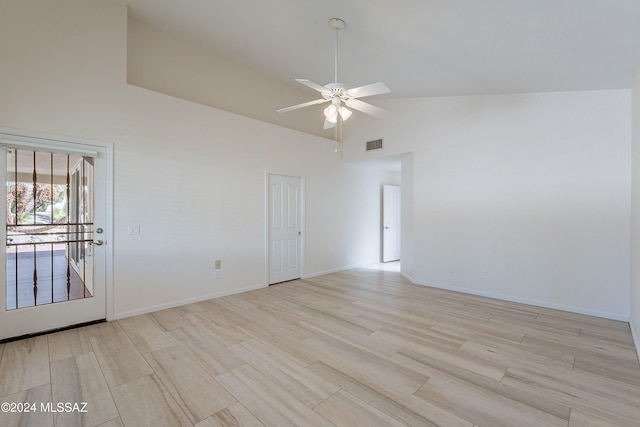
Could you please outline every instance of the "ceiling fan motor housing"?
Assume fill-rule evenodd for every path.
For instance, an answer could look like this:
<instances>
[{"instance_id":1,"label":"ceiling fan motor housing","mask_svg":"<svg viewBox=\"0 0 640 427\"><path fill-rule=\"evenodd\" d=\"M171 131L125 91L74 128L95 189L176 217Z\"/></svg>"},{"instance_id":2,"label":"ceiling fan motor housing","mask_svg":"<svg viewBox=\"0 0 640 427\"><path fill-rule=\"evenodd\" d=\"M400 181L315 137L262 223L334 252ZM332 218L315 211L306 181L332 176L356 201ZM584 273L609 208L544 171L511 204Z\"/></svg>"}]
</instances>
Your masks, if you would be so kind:
<instances>
[{"instance_id":1,"label":"ceiling fan motor housing","mask_svg":"<svg viewBox=\"0 0 640 427\"><path fill-rule=\"evenodd\" d=\"M344 84L340 83L330 83L324 86L326 89L330 91L323 95L325 96L325 99L331 99L333 104L338 105L340 100L345 101L351 98L348 93L348 88Z\"/></svg>"}]
</instances>

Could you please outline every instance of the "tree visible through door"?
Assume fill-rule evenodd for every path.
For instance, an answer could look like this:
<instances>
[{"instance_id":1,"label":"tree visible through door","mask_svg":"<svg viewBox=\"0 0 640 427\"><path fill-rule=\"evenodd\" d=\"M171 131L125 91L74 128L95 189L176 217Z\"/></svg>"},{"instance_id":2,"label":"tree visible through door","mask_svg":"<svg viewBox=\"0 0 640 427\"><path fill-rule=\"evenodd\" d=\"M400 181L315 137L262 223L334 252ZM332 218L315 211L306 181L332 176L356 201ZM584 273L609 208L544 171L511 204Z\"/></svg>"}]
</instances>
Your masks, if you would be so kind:
<instances>
[{"instance_id":1,"label":"tree visible through door","mask_svg":"<svg viewBox=\"0 0 640 427\"><path fill-rule=\"evenodd\" d=\"M90 158L26 150L8 149L7 155L6 210L7 214L6 235L6 309L11 310L92 296L92 251L93 233L92 196L93 169Z\"/></svg>"}]
</instances>

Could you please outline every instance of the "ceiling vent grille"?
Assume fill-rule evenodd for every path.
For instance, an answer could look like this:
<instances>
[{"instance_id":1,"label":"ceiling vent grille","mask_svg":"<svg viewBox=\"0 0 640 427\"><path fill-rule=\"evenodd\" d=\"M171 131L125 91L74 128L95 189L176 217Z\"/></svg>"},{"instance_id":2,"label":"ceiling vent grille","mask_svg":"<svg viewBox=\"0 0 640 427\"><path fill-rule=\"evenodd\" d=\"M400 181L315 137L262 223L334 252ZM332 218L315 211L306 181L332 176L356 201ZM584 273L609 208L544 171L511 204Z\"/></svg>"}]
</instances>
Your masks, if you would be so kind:
<instances>
[{"instance_id":1,"label":"ceiling vent grille","mask_svg":"<svg viewBox=\"0 0 640 427\"><path fill-rule=\"evenodd\" d=\"M383 148L383 139L376 139L378 140L367 141L366 144L366 151L381 149Z\"/></svg>"}]
</instances>

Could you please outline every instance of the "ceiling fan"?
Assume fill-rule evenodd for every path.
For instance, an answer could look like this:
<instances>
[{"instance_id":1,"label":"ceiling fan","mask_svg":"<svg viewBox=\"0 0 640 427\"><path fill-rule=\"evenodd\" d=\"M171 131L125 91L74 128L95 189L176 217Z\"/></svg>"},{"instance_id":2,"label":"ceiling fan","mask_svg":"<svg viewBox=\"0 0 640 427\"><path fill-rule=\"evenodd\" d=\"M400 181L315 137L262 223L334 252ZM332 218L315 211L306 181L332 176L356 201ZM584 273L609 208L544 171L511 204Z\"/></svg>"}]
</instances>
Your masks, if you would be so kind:
<instances>
[{"instance_id":1,"label":"ceiling fan","mask_svg":"<svg viewBox=\"0 0 640 427\"><path fill-rule=\"evenodd\" d=\"M358 98L382 94L390 92L390 90L384 83L380 82L349 89L343 84L338 82L338 32L345 27L345 23L342 19L336 18L332 18L329 22L332 28L336 29L335 50L335 77L334 82L323 86L306 79L294 79L298 82L306 86L319 92L322 96L322 98L288 107L277 110L278 114L314 105L331 102L331 105L324 109L325 122L323 129L329 129L334 128L338 122L342 122L346 120L351 116L352 112L349 108L363 112L370 115L378 117L385 112L383 109L362 101Z\"/></svg>"}]
</instances>

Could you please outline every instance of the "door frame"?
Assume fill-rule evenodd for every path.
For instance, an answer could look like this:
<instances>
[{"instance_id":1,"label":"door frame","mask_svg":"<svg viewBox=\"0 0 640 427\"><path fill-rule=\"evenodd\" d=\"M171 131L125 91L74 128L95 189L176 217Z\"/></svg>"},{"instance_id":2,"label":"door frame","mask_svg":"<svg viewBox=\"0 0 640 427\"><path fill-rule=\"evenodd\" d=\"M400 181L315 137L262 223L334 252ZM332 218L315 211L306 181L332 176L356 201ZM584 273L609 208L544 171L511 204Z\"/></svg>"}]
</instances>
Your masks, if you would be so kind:
<instances>
[{"instance_id":1,"label":"door frame","mask_svg":"<svg viewBox=\"0 0 640 427\"><path fill-rule=\"evenodd\" d=\"M20 142L23 146L31 146L35 149L48 150L68 150L78 152L92 148L104 154L105 166L105 215L103 239L105 243L105 314L106 320L114 320L113 260L113 184L114 168L113 143L85 138L81 138L12 128L0 127L0 136L10 140L12 139ZM3 305L7 301L2 301ZM2 282L4 287L4 278Z\"/></svg>"},{"instance_id":2,"label":"door frame","mask_svg":"<svg viewBox=\"0 0 640 427\"><path fill-rule=\"evenodd\" d=\"M270 286L270 230L270 211L269 207L270 203L270 187L269 189L270 176L275 175L300 179L301 188L300 197L301 231L300 240L300 277L305 278L305 261L306 223L305 219L306 215L305 208L305 177L293 174L269 171L265 171L265 181L264 185L265 191L264 207L265 211L265 262L265 286Z\"/></svg>"}]
</instances>

